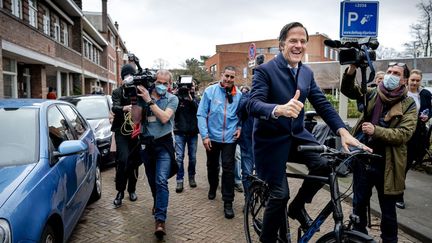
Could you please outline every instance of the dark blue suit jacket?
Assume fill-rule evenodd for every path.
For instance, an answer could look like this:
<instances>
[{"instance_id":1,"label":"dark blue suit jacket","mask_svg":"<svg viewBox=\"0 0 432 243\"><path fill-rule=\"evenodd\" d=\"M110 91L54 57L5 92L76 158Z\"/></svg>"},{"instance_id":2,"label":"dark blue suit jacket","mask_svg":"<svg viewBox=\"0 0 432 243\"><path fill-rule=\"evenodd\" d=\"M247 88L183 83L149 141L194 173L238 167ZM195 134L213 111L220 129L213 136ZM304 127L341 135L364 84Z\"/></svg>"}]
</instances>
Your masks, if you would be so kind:
<instances>
[{"instance_id":1,"label":"dark blue suit jacket","mask_svg":"<svg viewBox=\"0 0 432 243\"><path fill-rule=\"evenodd\" d=\"M304 109L296 119L282 117L276 119L272 118L272 112L276 105L285 104L294 96L297 89L301 90L299 101L305 103L306 97L318 113L334 132L345 126L341 119L315 82L312 70L307 66L299 63L298 69L296 77L294 77L283 55L280 52L275 58L267 63L261 65L255 69L251 93L251 97L247 105L249 114L255 117L253 137L253 144L255 163L259 177L267 181L275 181L280 182L285 173L286 164L293 139L297 139L306 143L318 143L311 133L304 128Z\"/></svg>"}]
</instances>

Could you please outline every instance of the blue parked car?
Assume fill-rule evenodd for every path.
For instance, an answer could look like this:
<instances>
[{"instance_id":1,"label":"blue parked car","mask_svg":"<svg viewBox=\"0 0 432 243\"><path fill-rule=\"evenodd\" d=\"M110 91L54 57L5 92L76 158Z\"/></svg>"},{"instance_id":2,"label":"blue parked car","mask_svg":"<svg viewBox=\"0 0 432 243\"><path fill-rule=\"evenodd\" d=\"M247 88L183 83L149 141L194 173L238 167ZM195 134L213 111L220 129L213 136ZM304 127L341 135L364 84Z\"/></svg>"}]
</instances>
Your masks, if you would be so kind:
<instances>
[{"instance_id":1,"label":"blue parked car","mask_svg":"<svg viewBox=\"0 0 432 243\"><path fill-rule=\"evenodd\" d=\"M0 105L0 243L21 242L66 242L88 203L99 199L101 195L100 155L97 147L94 133L88 123L79 113L74 106L67 102L52 100L22 99L2 99Z\"/></svg>"}]
</instances>

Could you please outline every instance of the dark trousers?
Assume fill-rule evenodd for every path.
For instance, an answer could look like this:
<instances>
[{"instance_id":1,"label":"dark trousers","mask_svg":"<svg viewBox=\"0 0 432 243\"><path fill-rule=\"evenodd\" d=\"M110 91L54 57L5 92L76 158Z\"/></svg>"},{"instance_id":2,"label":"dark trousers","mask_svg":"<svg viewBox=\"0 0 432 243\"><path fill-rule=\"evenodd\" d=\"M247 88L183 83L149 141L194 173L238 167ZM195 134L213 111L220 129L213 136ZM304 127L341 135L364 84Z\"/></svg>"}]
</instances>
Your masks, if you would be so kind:
<instances>
[{"instance_id":1,"label":"dark trousers","mask_svg":"<svg viewBox=\"0 0 432 243\"><path fill-rule=\"evenodd\" d=\"M375 186L378 196L381 212L381 222L380 226L381 232L381 237L384 243L390 243L397 242L398 238L397 239L398 230L396 208L395 204L398 197L397 195L384 195L384 178L385 162L382 160L378 161L373 161L367 168L361 163L354 163L353 168L353 188L354 192L353 203L353 213L360 217L360 223L354 225L354 229L367 234L366 226L367 224L367 209L372 193L372 188Z\"/></svg>"},{"instance_id":2,"label":"dark trousers","mask_svg":"<svg viewBox=\"0 0 432 243\"><path fill-rule=\"evenodd\" d=\"M215 192L217 189L219 182L219 157L222 161L222 198L224 202L233 202L234 198L234 168L236 143L221 143L210 141L212 146L210 151L206 150L207 156L207 174L210 187L210 191Z\"/></svg>"},{"instance_id":3,"label":"dark trousers","mask_svg":"<svg viewBox=\"0 0 432 243\"><path fill-rule=\"evenodd\" d=\"M116 191L123 192L126 188L126 183L128 193L135 192L138 175L139 153L139 147L136 147L138 143L137 139L132 140L130 136L122 135L120 131L115 132L116 148L116 180L115 178L116 186ZM135 148L134 152L131 150Z\"/></svg>"},{"instance_id":4,"label":"dark trousers","mask_svg":"<svg viewBox=\"0 0 432 243\"><path fill-rule=\"evenodd\" d=\"M270 194L268 203L264 213L263 226L262 234L260 238L261 242L276 242L277 232L279 231L284 232L286 218L282 216L285 215L287 203L289 199L289 190L286 178L284 177L282 181L269 184ZM315 152L307 152L301 153L297 152L298 145L316 145L318 144L299 140L293 140L292 142L288 161L304 164L308 167L309 175L326 176L331 172L327 164L327 160ZM298 209L303 208L305 203L310 203L317 192L321 189L324 184L316 181L305 179L302 184L302 185L292 203L293 208Z\"/></svg>"}]
</instances>

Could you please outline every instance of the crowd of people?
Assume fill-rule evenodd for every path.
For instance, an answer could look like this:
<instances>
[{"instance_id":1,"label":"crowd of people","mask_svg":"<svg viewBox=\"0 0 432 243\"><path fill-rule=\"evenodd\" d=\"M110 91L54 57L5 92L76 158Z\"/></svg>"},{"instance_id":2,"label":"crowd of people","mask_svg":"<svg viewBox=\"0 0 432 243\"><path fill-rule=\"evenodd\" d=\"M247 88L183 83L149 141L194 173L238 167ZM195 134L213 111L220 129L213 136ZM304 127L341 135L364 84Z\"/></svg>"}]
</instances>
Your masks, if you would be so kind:
<instances>
[{"instance_id":1,"label":"crowd of people","mask_svg":"<svg viewBox=\"0 0 432 243\"><path fill-rule=\"evenodd\" d=\"M185 173L191 188L198 187L195 179L197 146L200 136L207 156L208 200L215 200L220 185L223 204L223 215L228 219L235 217L233 206L236 188L247 197L249 186L248 176L255 173L268 184L270 195L265 209L260 240L264 242L276 242L285 220L283 216L288 208L288 216L299 221L302 229L307 229L313 221L305 209L305 204L310 202L323 185L306 179L289 205L289 186L285 176L286 161L293 161L305 164L311 175L324 175L328 173L327 161L316 152L299 153L296 149L298 145L318 145L317 139L304 127L304 104L307 99L334 133L341 137L342 148L348 152L351 147L382 155L368 168L357 166L352 167L354 188L353 211L360 219L353 228L366 234L366 213L373 187L377 189L381 212L381 237L384 242L397 242L397 218L396 207L405 208L403 197L406 173L412 164L422 159L424 148L420 148L418 141L427 139L425 124L431 116L431 93L420 86L422 75L420 70L415 69L410 72L405 63L389 63L387 71L377 73L374 84L369 86L365 95L355 81L357 66L351 65L346 69L341 82L341 90L348 98L360 101L366 95L368 101L362 109L366 109L351 133L316 83L312 69L301 62L306 51L309 38L307 30L301 23L295 22L283 26L279 36L279 54L273 59L255 68L251 89L247 86L239 88L235 85L237 69L230 65L222 69L220 81L205 88L200 99L195 94L197 82L193 81L191 86L173 90L173 76L168 70L159 70L152 87L136 86L137 97L126 97L122 85L112 93L114 120L112 126L117 146L115 187L118 192L113 202L116 207L121 207L126 185L130 201L136 201L138 197L135 192L139 164L143 163L153 199L153 213L155 221L155 234L159 239L166 234L165 226L169 201L168 179L176 175L176 193L183 193ZM123 81L136 72L133 63L122 66L121 75ZM186 174L184 165L186 147L189 161Z\"/></svg>"}]
</instances>

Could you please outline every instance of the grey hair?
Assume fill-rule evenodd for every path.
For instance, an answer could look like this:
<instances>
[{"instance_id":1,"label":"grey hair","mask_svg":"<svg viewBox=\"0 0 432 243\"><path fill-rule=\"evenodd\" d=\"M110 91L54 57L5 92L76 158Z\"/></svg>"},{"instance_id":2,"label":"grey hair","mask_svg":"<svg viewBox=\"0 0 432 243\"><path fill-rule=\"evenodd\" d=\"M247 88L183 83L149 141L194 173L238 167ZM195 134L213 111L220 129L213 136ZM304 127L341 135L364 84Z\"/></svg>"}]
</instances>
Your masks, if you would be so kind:
<instances>
[{"instance_id":1,"label":"grey hair","mask_svg":"<svg viewBox=\"0 0 432 243\"><path fill-rule=\"evenodd\" d=\"M156 77L160 75L163 76L164 76L168 75L169 77L169 82L172 82L172 77L173 77L171 72L165 69L161 69L157 71L156 76Z\"/></svg>"}]
</instances>

